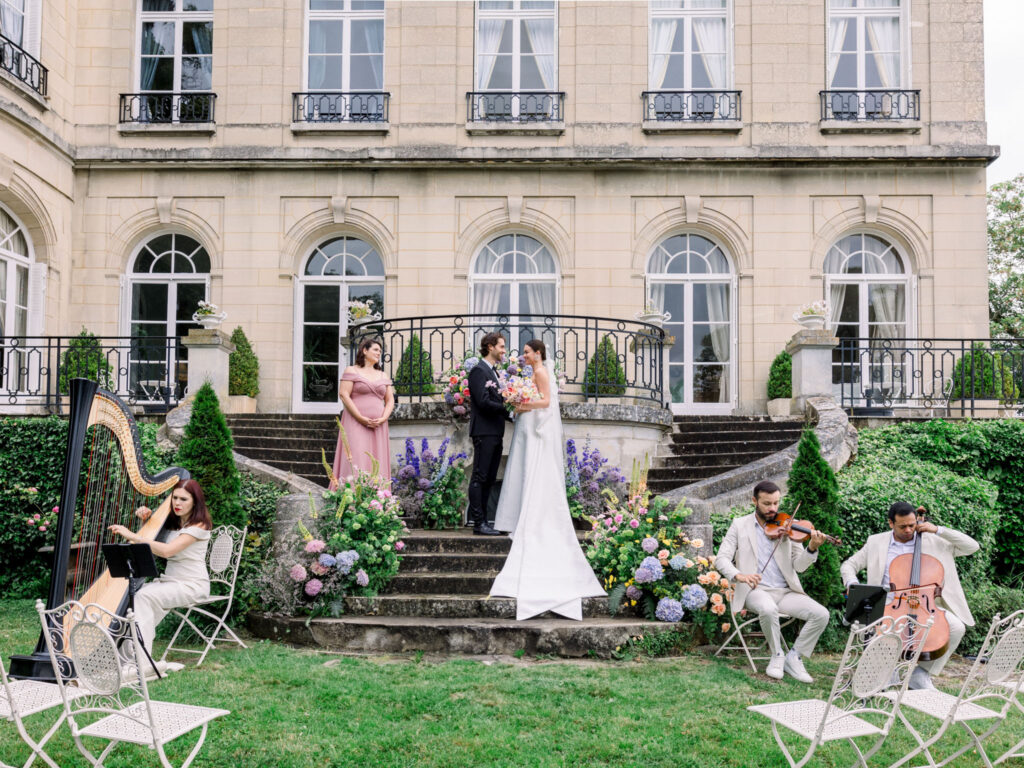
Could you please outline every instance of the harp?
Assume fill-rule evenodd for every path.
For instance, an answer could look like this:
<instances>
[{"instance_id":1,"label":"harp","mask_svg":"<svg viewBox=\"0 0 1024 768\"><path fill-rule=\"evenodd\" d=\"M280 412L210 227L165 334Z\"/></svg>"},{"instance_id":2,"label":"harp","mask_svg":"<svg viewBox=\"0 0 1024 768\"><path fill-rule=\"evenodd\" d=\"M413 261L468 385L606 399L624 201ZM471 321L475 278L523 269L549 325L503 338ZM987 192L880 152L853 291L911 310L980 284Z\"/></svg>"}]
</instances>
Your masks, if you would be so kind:
<instances>
[{"instance_id":1,"label":"harp","mask_svg":"<svg viewBox=\"0 0 1024 768\"><path fill-rule=\"evenodd\" d=\"M134 418L124 403L112 393L99 389L97 382L74 378L71 383L69 429L47 608L52 609L71 599L84 603L96 603L114 614L123 615L127 605L128 579L111 577L104 566L101 545L116 540L107 527L120 523L152 539L162 530L170 511L170 491L178 482L191 476L185 469L173 467L151 476L145 468L140 439ZM44 639L41 635L33 654L10 657L10 675L22 679L54 680L53 670ZM133 512L142 505L152 507L153 513L142 525Z\"/></svg>"}]
</instances>

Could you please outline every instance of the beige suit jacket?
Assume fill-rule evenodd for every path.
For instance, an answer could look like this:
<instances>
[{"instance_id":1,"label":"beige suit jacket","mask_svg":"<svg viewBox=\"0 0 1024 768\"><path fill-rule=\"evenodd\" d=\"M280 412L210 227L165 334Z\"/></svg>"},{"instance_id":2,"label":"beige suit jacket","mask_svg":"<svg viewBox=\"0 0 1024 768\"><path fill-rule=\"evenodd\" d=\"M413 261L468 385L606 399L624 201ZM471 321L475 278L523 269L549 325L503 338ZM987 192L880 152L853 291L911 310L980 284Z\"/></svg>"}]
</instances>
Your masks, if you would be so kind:
<instances>
[{"instance_id":1,"label":"beige suit jacket","mask_svg":"<svg viewBox=\"0 0 1024 768\"><path fill-rule=\"evenodd\" d=\"M753 574L758 572L757 516L753 513L733 521L720 547L714 563L716 569L732 582L737 574ZM808 552L803 546L786 538L780 542L774 557L791 591L804 594L797 574L804 571L817 560L817 553ZM738 583L734 585L733 611L742 611L746 596L751 592L749 585Z\"/></svg>"},{"instance_id":2,"label":"beige suit jacket","mask_svg":"<svg viewBox=\"0 0 1024 768\"><path fill-rule=\"evenodd\" d=\"M966 534L940 526L937 533L922 533L922 553L936 557L944 568L944 584L939 606L951 611L967 626L973 626L975 622L968 606L956 569L954 558L971 554L979 549L979 544ZM858 583L858 574L866 569L868 584L887 586L882 584L888 550L892 535L892 530L870 536L862 548L842 564L841 573L844 584Z\"/></svg>"}]
</instances>

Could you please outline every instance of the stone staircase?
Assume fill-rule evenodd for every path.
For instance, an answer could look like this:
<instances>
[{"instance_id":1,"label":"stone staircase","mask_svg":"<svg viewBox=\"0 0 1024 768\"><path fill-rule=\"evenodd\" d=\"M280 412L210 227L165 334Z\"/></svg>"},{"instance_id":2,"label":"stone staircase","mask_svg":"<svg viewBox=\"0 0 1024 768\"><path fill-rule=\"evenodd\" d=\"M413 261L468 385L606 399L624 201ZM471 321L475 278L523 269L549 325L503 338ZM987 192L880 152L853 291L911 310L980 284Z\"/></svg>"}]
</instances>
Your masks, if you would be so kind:
<instances>
[{"instance_id":1,"label":"stone staircase","mask_svg":"<svg viewBox=\"0 0 1024 768\"><path fill-rule=\"evenodd\" d=\"M766 417L702 416L674 416L673 431L669 434L671 454L660 456L648 476L648 487L655 493L663 493L734 469L774 453L798 442L804 425L802 418L773 421Z\"/></svg>"},{"instance_id":2,"label":"stone staircase","mask_svg":"<svg viewBox=\"0 0 1024 768\"><path fill-rule=\"evenodd\" d=\"M245 456L307 479L326 488L329 483L323 467L321 449L325 452L328 463L333 462L338 433L334 415L286 414L226 415L227 422L234 438L236 452Z\"/></svg>"},{"instance_id":3,"label":"stone staircase","mask_svg":"<svg viewBox=\"0 0 1024 768\"><path fill-rule=\"evenodd\" d=\"M572 621L550 613L525 621L515 621L515 600L508 598L487 598L487 593L512 544L507 537L478 537L467 531L415 531L405 538L406 548L400 570L386 593L375 597L351 597L344 599L345 614L338 618L316 618L307 624L305 618L287 618L262 614L249 614L250 629L259 636L341 651L378 653L417 652L478 655L545 654L572 657L590 656L606 658L632 637L665 626L631 616L610 616L606 598L584 599L584 621Z\"/></svg>"}]
</instances>

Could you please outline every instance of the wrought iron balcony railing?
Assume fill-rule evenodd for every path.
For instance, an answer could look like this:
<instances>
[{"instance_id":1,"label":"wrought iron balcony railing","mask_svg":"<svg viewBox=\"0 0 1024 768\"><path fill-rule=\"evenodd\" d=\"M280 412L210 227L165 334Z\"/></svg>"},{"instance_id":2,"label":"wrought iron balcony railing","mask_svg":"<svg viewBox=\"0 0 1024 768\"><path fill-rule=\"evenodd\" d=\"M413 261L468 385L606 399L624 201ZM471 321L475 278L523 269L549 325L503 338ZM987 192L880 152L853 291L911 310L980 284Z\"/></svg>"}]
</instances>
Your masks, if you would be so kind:
<instances>
[{"instance_id":1,"label":"wrought iron balcony railing","mask_svg":"<svg viewBox=\"0 0 1024 768\"><path fill-rule=\"evenodd\" d=\"M821 120L854 121L908 120L920 120L920 90L869 89L871 90L820 90L821 112Z\"/></svg>"},{"instance_id":2,"label":"wrought iron balcony railing","mask_svg":"<svg viewBox=\"0 0 1024 768\"><path fill-rule=\"evenodd\" d=\"M548 357L559 366L562 379L559 384L560 395L598 401L625 396L652 405L663 405L664 330L646 323L598 317L567 315L493 315L472 314L385 319L349 326L350 359L354 359L359 344L366 338L380 338L384 348L381 363L395 385L397 395L402 400L416 402L427 400L442 389L441 377L448 370L459 364L467 352L478 350L481 336L496 330L505 337L508 351L521 351L525 343L534 338L544 341ZM418 355L408 352L418 346L423 351Z\"/></svg>"},{"instance_id":3,"label":"wrought iron balcony railing","mask_svg":"<svg viewBox=\"0 0 1024 768\"><path fill-rule=\"evenodd\" d=\"M387 123L389 119L389 106L390 92L298 92L293 94L293 110L292 121L296 123Z\"/></svg>"},{"instance_id":4,"label":"wrought iron balcony railing","mask_svg":"<svg viewBox=\"0 0 1024 768\"><path fill-rule=\"evenodd\" d=\"M43 97L47 96L47 82L48 70L37 60L12 41L0 34L0 68L9 72L12 76Z\"/></svg>"},{"instance_id":5,"label":"wrought iron balcony railing","mask_svg":"<svg viewBox=\"0 0 1024 768\"><path fill-rule=\"evenodd\" d=\"M84 339L78 336L0 336L0 405L35 405L59 412L67 400L70 379L79 377L92 379L130 403L139 405L148 410L163 411L173 407L184 396L187 383L187 364L178 337L105 337Z\"/></svg>"},{"instance_id":6,"label":"wrought iron balcony railing","mask_svg":"<svg viewBox=\"0 0 1024 768\"><path fill-rule=\"evenodd\" d=\"M147 92L120 94L119 123L161 124L190 123L213 123L216 94L208 92Z\"/></svg>"},{"instance_id":7,"label":"wrought iron balcony railing","mask_svg":"<svg viewBox=\"0 0 1024 768\"><path fill-rule=\"evenodd\" d=\"M646 91L642 92L643 108L643 121L655 121L708 122L741 120L741 91L717 90L698 90L696 91Z\"/></svg>"},{"instance_id":8,"label":"wrought iron balcony railing","mask_svg":"<svg viewBox=\"0 0 1024 768\"><path fill-rule=\"evenodd\" d=\"M469 122L532 123L544 122L564 122L564 92L538 91L498 92L467 92L467 118Z\"/></svg>"}]
</instances>

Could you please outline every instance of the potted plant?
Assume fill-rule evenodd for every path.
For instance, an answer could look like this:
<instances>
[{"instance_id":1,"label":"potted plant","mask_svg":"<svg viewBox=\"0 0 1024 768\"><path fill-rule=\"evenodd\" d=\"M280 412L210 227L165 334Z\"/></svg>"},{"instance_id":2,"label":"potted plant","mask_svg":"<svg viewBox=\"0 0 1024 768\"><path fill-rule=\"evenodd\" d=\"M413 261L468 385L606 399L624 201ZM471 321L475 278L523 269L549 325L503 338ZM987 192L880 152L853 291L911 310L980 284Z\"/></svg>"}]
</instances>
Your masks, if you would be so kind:
<instances>
[{"instance_id":1,"label":"potted plant","mask_svg":"<svg viewBox=\"0 0 1024 768\"><path fill-rule=\"evenodd\" d=\"M192 316L192 320L198 323L205 329L214 329L219 327L227 316L226 312L221 312L217 306L213 303L201 300Z\"/></svg>"},{"instance_id":2,"label":"potted plant","mask_svg":"<svg viewBox=\"0 0 1024 768\"><path fill-rule=\"evenodd\" d=\"M231 340L236 350L229 355L229 395L227 409L227 413L256 413L256 397L259 392L259 362L243 329L239 326L232 331Z\"/></svg>"},{"instance_id":3,"label":"potted plant","mask_svg":"<svg viewBox=\"0 0 1024 768\"><path fill-rule=\"evenodd\" d=\"M352 300L347 303L349 318L349 323L353 324L368 321L377 321L381 319L380 312L373 312L373 299L367 299L366 301L356 300Z\"/></svg>"},{"instance_id":4,"label":"potted plant","mask_svg":"<svg viewBox=\"0 0 1024 768\"><path fill-rule=\"evenodd\" d=\"M662 309L652 302L648 301L643 309L633 316L639 321L660 327L666 322L671 321L671 314L667 312L662 311Z\"/></svg>"},{"instance_id":5,"label":"potted plant","mask_svg":"<svg viewBox=\"0 0 1024 768\"><path fill-rule=\"evenodd\" d=\"M819 300L803 305L793 316L794 320L806 329L816 330L823 329L828 315L829 309L827 302L823 300Z\"/></svg>"},{"instance_id":6,"label":"potted plant","mask_svg":"<svg viewBox=\"0 0 1024 768\"><path fill-rule=\"evenodd\" d=\"M1012 417L1020 398L1020 389L1014 378L1014 370L1020 370L1024 361L1012 353L986 347L985 343L979 341L955 363L950 383L950 410L958 409L961 414L967 413L979 417Z\"/></svg>"},{"instance_id":7,"label":"potted plant","mask_svg":"<svg viewBox=\"0 0 1024 768\"><path fill-rule=\"evenodd\" d=\"M608 398L621 396L626 390L626 377L614 345L609 335L604 335L599 343L597 349L588 363L584 374L583 389L583 394L588 397L595 396L608 402Z\"/></svg>"},{"instance_id":8,"label":"potted plant","mask_svg":"<svg viewBox=\"0 0 1024 768\"><path fill-rule=\"evenodd\" d=\"M792 356L785 351L781 351L771 363L767 385L767 412L770 417L788 417L791 413L792 387Z\"/></svg>"}]
</instances>

